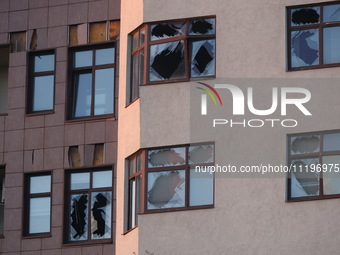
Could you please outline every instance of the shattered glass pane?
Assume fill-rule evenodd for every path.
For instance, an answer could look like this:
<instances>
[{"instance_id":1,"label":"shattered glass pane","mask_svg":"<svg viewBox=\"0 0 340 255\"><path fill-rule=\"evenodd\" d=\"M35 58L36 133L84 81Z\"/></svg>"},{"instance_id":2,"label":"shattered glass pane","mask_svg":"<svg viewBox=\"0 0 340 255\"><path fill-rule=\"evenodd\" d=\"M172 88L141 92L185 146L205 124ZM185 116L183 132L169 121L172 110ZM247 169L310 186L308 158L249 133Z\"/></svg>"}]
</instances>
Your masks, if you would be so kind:
<instances>
[{"instance_id":1,"label":"shattered glass pane","mask_svg":"<svg viewBox=\"0 0 340 255\"><path fill-rule=\"evenodd\" d=\"M51 192L51 175L45 175L43 176L38 176L30 177L30 194L43 193Z\"/></svg>"},{"instance_id":2,"label":"shattered glass pane","mask_svg":"<svg viewBox=\"0 0 340 255\"><path fill-rule=\"evenodd\" d=\"M339 170L340 162L340 157L339 155L335 155L333 156L324 156L322 159L322 163L327 166L327 171L323 171L323 189L324 195L340 194L340 174Z\"/></svg>"},{"instance_id":3,"label":"shattered glass pane","mask_svg":"<svg viewBox=\"0 0 340 255\"><path fill-rule=\"evenodd\" d=\"M75 68L82 67L91 66L92 64L92 50L88 51L81 51L75 52L75 61L74 66Z\"/></svg>"},{"instance_id":4,"label":"shattered glass pane","mask_svg":"<svg viewBox=\"0 0 340 255\"><path fill-rule=\"evenodd\" d=\"M112 191L104 191L102 192L92 192L91 195L91 239L100 239L111 238L111 215L112 195Z\"/></svg>"},{"instance_id":5,"label":"shattered glass pane","mask_svg":"<svg viewBox=\"0 0 340 255\"><path fill-rule=\"evenodd\" d=\"M189 31L188 35L204 35L215 34L215 18L211 18L209 19L205 19L193 20L190 22Z\"/></svg>"},{"instance_id":6,"label":"shattered glass pane","mask_svg":"<svg viewBox=\"0 0 340 255\"><path fill-rule=\"evenodd\" d=\"M160 23L152 25L151 26L151 41L178 36L185 35L187 25L186 21L174 21L176 22L166 23Z\"/></svg>"},{"instance_id":7,"label":"shattered glass pane","mask_svg":"<svg viewBox=\"0 0 340 255\"><path fill-rule=\"evenodd\" d=\"M291 140L291 155L302 154L310 153L319 152L320 148L320 136L318 135L308 135L306 136L302 136L292 137Z\"/></svg>"},{"instance_id":8,"label":"shattered glass pane","mask_svg":"<svg viewBox=\"0 0 340 255\"><path fill-rule=\"evenodd\" d=\"M31 198L30 201L29 223L29 232L30 234L37 233L43 233L50 232L50 210L51 198L49 197L43 197L39 198Z\"/></svg>"},{"instance_id":9,"label":"shattered glass pane","mask_svg":"<svg viewBox=\"0 0 340 255\"><path fill-rule=\"evenodd\" d=\"M95 86L94 111L94 115L98 115L111 114L113 113L114 88L114 68L105 68L107 69L103 69L95 70Z\"/></svg>"},{"instance_id":10,"label":"shattered glass pane","mask_svg":"<svg viewBox=\"0 0 340 255\"><path fill-rule=\"evenodd\" d=\"M106 171L99 171L93 172L93 182L92 186L93 188L97 188L112 187L112 171L110 170Z\"/></svg>"},{"instance_id":11,"label":"shattered glass pane","mask_svg":"<svg viewBox=\"0 0 340 255\"><path fill-rule=\"evenodd\" d=\"M47 55L35 56L34 61L34 72L41 72L50 71L54 71L54 67L55 61L54 54L50 54L52 55Z\"/></svg>"},{"instance_id":12,"label":"shattered glass pane","mask_svg":"<svg viewBox=\"0 0 340 255\"><path fill-rule=\"evenodd\" d=\"M84 73L82 74L76 74L75 78L74 105L74 117L80 117L89 116L91 115L91 111L92 89L92 73Z\"/></svg>"},{"instance_id":13,"label":"shattered glass pane","mask_svg":"<svg viewBox=\"0 0 340 255\"><path fill-rule=\"evenodd\" d=\"M212 163L214 160L214 147L215 146L212 144L207 145L189 146L189 164L209 163Z\"/></svg>"},{"instance_id":14,"label":"shattered glass pane","mask_svg":"<svg viewBox=\"0 0 340 255\"><path fill-rule=\"evenodd\" d=\"M328 27L323 29L323 56L324 64L340 63L340 27Z\"/></svg>"},{"instance_id":15,"label":"shattered glass pane","mask_svg":"<svg viewBox=\"0 0 340 255\"><path fill-rule=\"evenodd\" d=\"M97 65L112 64L114 63L115 49L116 48L107 48L105 49L99 49L95 51L95 64Z\"/></svg>"},{"instance_id":16,"label":"shattered glass pane","mask_svg":"<svg viewBox=\"0 0 340 255\"><path fill-rule=\"evenodd\" d=\"M131 159L130 160L130 167L129 165L130 171L130 176L136 173L135 160L136 160L135 157Z\"/></svg>"},{"instance_id":17,"label":"shattered glass pane","mask_svg":"<svg viewBox=\"0 0 340 255\"><path fill-rule=\"evenodd\" d=\"M185 170L177 170L175 171L149 172L148 175L148 181L147 206L147 210L167 208L185 207Z\"/></svg>"},{"instance_id":18,"label":"shattered glass pane","mask_svg":"<svg viewBox=\"0 0 340 255\"><path fill-rule=\"evenodd\" d=\"M175 42L166 43L155 45L150 46L150 81L155 81L162 80L171 79L186 78L185 65L184 41L177 41Z\"/></svg>"},{"instance_id":19,"label":"shattered glass pane","mask_svg":"<svg viewBox=\"0 0 340 255\"><path fill-rule=\"evenodd\" d=\"M291 197L297 197L314 196L319 195L319 173L315 170L316 171L311 170L316 169L316 165L320 162L318 158L311 158L307 159L298 159L291 162L292 168L297 170L291 172ZM314 164L313 168L310 166Z\"/></svg>"},{"instance_id":20,"label":"shattered glass pane","mask_svg":"<svg viewBox=\"0 0 340 255\"><path fill-rule=\"evenodd\" d=\"M335 4L337 5L327 5L323 6L323 22L329 22L340 21L340 4Z\"/></svg>"},{"instance_id":21,"label":"shattered glass pane","mask_svg":"<svg viewBox=\"0 0 340 255\"><path fill-rule=\"evenodd\" d=\"M319 33L318 29L311 29L307 30L291 31L291 68L297 67L319 65Z\"/></svg>"},{"instance_id":22,"label":"shattered glass pane","mask_svg":"<svg viewBox=\"0 0 340 255\"><path fill-rule=\"evenodd\" d=\"M91 43L102 42L107 41L107 22L100 22L96 23L90 23L89 30L89 43Z\"/></svg>"},{"instance_id":23,"label":"shattered glass pane","mask_svg":"<svg viewBox=\"0 0 340 255\"><path fill-rule=\"evenodd\" d=\"M34 77L33 99L33 111L53 110L54 96L54 75L49 75L47 76L42 76Z\"/></svg>"},{"instance_id":24,"label":"shattered glass pane","mask_svg":"<svg viewBox=\"0 0 340 255\"><path fill-rule=\"evenodd\" d=\"M197 173L195 169L190 169L190 185L189 183L190 188L189 193L190 194L189 201L189 206L209 205L213 204L213 189L214 179L213 175L209 172L198 172Z\"/></svg>"},{"instance_id":25,"label":"shattered glass pane","mask_svg":"<svg viewBox=\"0 0 340 255\"><path fill-rule=\"evenodd\" d=\"M296 26L314 24L319 23L320 19L320 7L305 7L307 8L292 9L291 12L291 26Z\"/></svg>"},{"instance_id":26,"label":"shattered glass pane","mask_svg":"<svg viewBox=\"0 0 340 255\"><path fill-rule=\"evenodd\" d=\"M171 166L180 165L184 165L186 160L184 159L186 158L185 147L178 147L176 148L169 148L154 150L149 150L148 153L148 166L149 168L158 167Z\"/></svg>"},{"instance_id":27,"label":"shattered glass pane","mask_svg":"<svg viewBox=\"0 0 340 255\"><path fill-rule=\"evenodd\" d=\"M71 195L71 199L70 203L71 207L70 218L70 241L76 241L87 240L88 236L88 229L87 225L88 219L88 194L84 193L86 194L81 194Z\"/></svg>"},{"instance_id":28,"label":"shattered glass pane","mask_svg":"<svg viewBox=\"0 0 340 255\"><path fill-rule=\"evenodd\" d=\"M88 173L72 173L71 176L71 190L88 189L90 186L90 173L86 172Z\"/></svg>"},{"instance_id":29,"label":"shattered glass pane","mask_svg":"<svg viewBox=\"0 0 340 255\"><path fill-rule=\"evenodd\" d=\"M330 134L324 134L323 137L323 151L331 151L340 150L340 133L332 133Z\"/></svg>"},{"instance_id":30,"label":"shattered glass pane","mask_svg":"<svg viewBox=\"0 0 340 255\"><path fill-rule=\"evenodd\" d=\"M131 181L130 182L130 207L129 205L130 213L129 211L130 216L130 220L129 224L130 224L129 228L131 229L135 227L135 220L136 210L135 205L136 200L135 185L135 181L133 180Z\"/></svg>"},{"instance_id":31,"label":"shattered glass pane","mask_svg":"<svg viewBox=\"0 0 340 255\"><path fill-rule=\"evenodd\" d=\"M214 75L215 73L215 40L204 40L206 41L201 41L193 42L192 45L191 73L191 77L196 77Z\"/></svg>"}]
</instances>

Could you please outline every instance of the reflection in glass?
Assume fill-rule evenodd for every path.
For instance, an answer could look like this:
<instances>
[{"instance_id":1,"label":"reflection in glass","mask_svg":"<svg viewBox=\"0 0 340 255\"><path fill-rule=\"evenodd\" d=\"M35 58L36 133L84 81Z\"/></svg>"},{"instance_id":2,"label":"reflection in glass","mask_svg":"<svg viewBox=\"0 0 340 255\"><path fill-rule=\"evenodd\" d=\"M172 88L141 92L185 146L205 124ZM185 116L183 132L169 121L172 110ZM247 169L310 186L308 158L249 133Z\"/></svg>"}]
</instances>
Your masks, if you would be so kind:
<instances>
[{"instance_id":1,"label":"reflection in glass","mask_svg":"<svg viewBox=\"0 0 340 255\"><path fill-rule=\"evenodd\" d=\"M91 115L91 111L92 89L92 74L90 73L85 73L83 74L77 74L75 77L75 91L74 106L75 104L74 111L74 117L80 117L89 116Z\"/></svg>"},{"instance_id":2,"label":"reflection in glass","mask_svg":"<svg viewBox=\"0 0 340 255\"><path fill-rule=\"evenodd\" d=\"M144 76L144 49L142 49L139 53L139 85L143 84Z\"/></svg>"},{"instance_id":3,"label":"reflection in glass","mask_svg":"<svg viewBox=\"0 0 340 255\"><path fill-rule=\"evenodd\" d=\"M205 19L193 20L190 22L189 31L189 35L204 35L215 34L215 18L211 18L209 19Z\"/></svg>"},{"instance_id":4,"label":"reflection in glass","mask_svg":"<svg viewBox=\"0 0 340 255\"><path fill-rule=\"evenodd\" d=\"M104 49L99 49L95 51L95 64L97 65L112 64L114 63L115 49L116 48L106 48Z\"/></svg>"},{"instance_id":5,"label":"reflection in glass","mask_svg":"<svg viewBox=\"0 0 340 255\"><path fill-rule=\"evenodd\" d=\"M141 183L142 179L142 175L141 175L137 177L136 190L136 217L135 224L138 224L138 213L142 212L141 211L141 204L142 198L141 200L142 189L142 185Z\"/></svg>"},{"instance_id":6,"label":"reflection in glass","mask_svg":"<svg viewBox=\"0 0 340 255\"><path fill-rule=\"evenodd\" d=\"M112 185L112 171L110 170L106 171L99 171L93 172L93 182L92 187L94 188L98 188L111 187Z\"/></svg>"},{"instance_id":7,"label":"reflection in glass","mask_svg":"<svg viewBox=\"0 0 340 255\"><path fill-rule=\"evenodd\" d=\"M308 135L306 136L302 136L292 137L291 140L291 155L302 154L310 153L319 152L320 148L320 136L318 135Z\"/></svg>"},{"instance_id":8,"label":"reflection in glass","mask_svg":"<svg viewBox=\"0 0 340 255\"><path fill-rule=\"evenodd\" d=\"M113 113L114 87L114 68L108 68L106 69L100 69L95 71L95 98L94 115L112 114Z\"/></svg>"},{"instance_id":9,"label":"reflection in glass","mask_svg":"<svg viewBox=\"0 0 340 255\"><path fill-rule=\"evenodd\" d=\"M42 193L51 192L51 175L45 175L43 176L36 176L30 177L30 194Z\"/></svg>"},{"instance_id":10,"label":"reflection in glass","mask_svg":"<svg viewBox=\"0 0 340 255\"><path fill-rule=\"evenodd\" d=\"M329 151L340 150L340 133L332 133L330 134L324 134L323 137L323 151Z\"/></svg>"},{"instance_id":11,"label":"reflection in glass","mask_svg":"<svg viewBox=\"0 0 340 255\"><path fill-rule=\"evenodd\" d=\"M184 165L185 163L185 158L186 154L185 151L185 147L179 147L175 148L169 148L154 150L149 150L148 153L148 166L149 168L156 167L171 166L178 165Z\"/></svg>"},{"instance_id":12,"label":"reflection in glass","mask_svg":"<svg viewBox=\"0 0 340 255\"><path fill-rule=\"evenodd\" d=\"M136 156L136 160L137 162L136 161L137 167L136 168L136 172L140 171L142 168L142 154L141 153Z\"/></svg>"},{"instance_id":13,"label":"reflection in glass","mask_svg":"<svg viewBox=\"0 0 340 255\"><path fill-rule=\"evenodd\" d=\"M212 144L206 145L190 146L189 149L189 163L191 164L208 163L212 163L214 159L214 145Z\"/></svg>"},{"instance_id":14,"label":"reflection in glass","mask_svg":"<svg viewBox=\"0 0 340 255\"><path fill-rule=\"evenodd\" d=\"M335 155L331 156L324 156L322 160L323 165L327 165L327 171L323 171L323 189L324 195L340 194L340 170L339 172L340 164L340 155Z\"/></svg>"},{"instance_id":15,"label":"reflection in glass","mask_svg":"<svg viewBox=\"0 0 340 255\"><path fill-rule=\"evenodd\" d=\"M133 33L133 43L132 47L134 51L138 46L138 33L137 31L134 35Z\"/></svg>"},{"instance_id":16,"label":"reflection in glass","mask_svg":"<svg viewBox=\"0 0 340 255\"><path fill-rule=\"evenodd\" d=\"M51 198L49 197L44 197L40 198L31 198L30 201L29 223L29 232L30 234L39 233L43 233L50 232L50 214Z\"/></svg>"},{"instance_id":17,"label":"reflection in glass","mask_svg":"<svg viewBox=\"0 0 340 255\"><path fill-rule=\"evenodd\" d=\"M340 21L340 4L335 4L337 5L327 5L323 6L323 22L329 22Z\"/></svg>"},{"instance_id":18,"label":"reflection in glass","mask_svg":"<svg viewBox=\"0 0 340 255\"><path fill-rule=\"evenodd\" d=\"M91 239L100 239L111 238L111 210L112 192L108 191L104 191L102 192L92 192L91 195Z\"/></svg>"},{"instance_id":19,"label":"reflection in glass","mask_svg":"<svg viewBox=\"0 0 340 255\"><path fill-rule=\"evenodd\" d=\"M291 161L292 167L291 169L297 169L291 172L291 198L297 197L314 196L319 195L319 174L317 171L313 171L313 169L316 169L316 164L320 163L318 158L311 158L307 159L299 159ZM313 168L309 167L314 164Z\"/></svg>"},{"instance_id":20,"label":"reflection in glass","mask_svg":"<svg viewBox=\"0 0 340 255\"><path fill-rule=\"evenodd\" d=\"M340 27L328 27L323 29L323 52L324 64L340 63Z\"/></svg>"},{"instance_id":21,"label":"reflection in glass","mask_svg":"<svg viewBox=\"0 0 340 255\"><path fill-rule=\"evenodd\" d=\"M54 66L55 62L54 58L54 54L50 55L47 55L35 56L34 61L34 72L41 72L50 71L54 71Z\"/></svg>"},{"instance_id":22,"label":"reflection in glass","mask_svg":"<svg viewBox=\"0 0 340 255\"><path fill-rule=\"evenodd\" d=\"M148 178L147 191L148 189L147 198L147 210L155 209L168 208L185 207L185 170L175 170L174 171L148 172Z\"/></svg>"},{"instance_id":23,"label":"reflection in glass","mask_svg":"<svg viewBox=\"0 0 340 255\"><path fill-rule=\"evenodd\" d=\"M145 39L145 29L141 29L143 30L140 30L139 45L140 46L144 43Z\"/></svg>"},{"instance_id":24,"label":"reflection in glass","mask_svg":"<svg viewBox=\"0 0 340 255\"><path fill-rule=\"evenodd\" d=\"M88 173L72 173L71 176L71 190L88 189L90 186L90 173L86 172Z\"/></svg>"},{"instance_id":25,"label":"reflection in glass","mask_svg":"<svg viewBox=\"0 0 340 255\"><path fill-rule=\"evenodd\" d=\"M71 199L70 203L71 207L70 218L70 241L76 241L87 240L88 236L87 224L88 220L88 194L84 193L86 194L81 194L71 195Z\"/></svg>"},{"instance_id":26,"label":"reflection in glass","mask_svg":"<svg viewBox=\"0 0 340 255\"><path fill-rule=\"evenodd\" d=\"M75 52L75 68L81 67L92 66L92 50L88 51L81 51Z\"/></svg>"},{"instance_id":27,"label":"reflection in glass","mask_svg":"<svg viewBox=\"0 0 340 255\"><path fill-rule=\"evenodd\" d=\"M137 159L135 157L131 159L130 159L129 163L130 161L130 167L129 165L130 171L130 176L136 173L135 160Z\"/></svg>"},{"instance_id":28,"label":"reflection in glass","mask_svg":"<svg viewBox=\"0 0 340 255\"><path fill-rule=\"evenodd\" d=\"M137 94L136 92L138 84L137 85L138 68L138 54L137 54L132 57L132 81L131 92L132 98L131 97L132 102L137 96Z\"/></svg>"},{"instance_id":29,"label":"reflection in glass","mask_svg":"<svg viewBox=\"0 0 340 255\"><path fill-rule=\"evenodd\" d=\"M213 176L210 172L196 172L196 170L191 168L190 173L190 185L189 183L190 189L189 193L190 195L189 202L191 207L192 206L209 205L213 204L213 185L214 181Z\"/></svg>"},{"instance_id":30,"label":"reflection in glass","mask_svg":"<svg viewBox=\"0 0 340 255\"><path fill-rule=\"evenodd\" d=\"M191 69L191 76L194 77L205 76L214 75L215 73L215 40L204 40L206 41L201 41L193 42L192 45Z\"/></svg>"},{"instance_id":31,"label":"reflection in glass","mask_svg":"<svg viewBox=\"0 0 340 255\"><path fill-rule=\"evenodd\" d=\"M39 76L34 78L33 100L33 111L51 110L53 109L54 97L54 75L49 75L47 76Z\"/></svg>"},{"instance_id":32,"label":"reflection in glass","mask_svg":"<svg viewBox=\"0 0 340 255\"><path fill-rule=\"evenodd\" d=\"M136 202L135 185L135 180L131 180L133 181L130 181L130 214L130 220L129 225L130 223L130 229L135 227L135 220L136 210L135 206Z\"/></svg>"}]
</instances>

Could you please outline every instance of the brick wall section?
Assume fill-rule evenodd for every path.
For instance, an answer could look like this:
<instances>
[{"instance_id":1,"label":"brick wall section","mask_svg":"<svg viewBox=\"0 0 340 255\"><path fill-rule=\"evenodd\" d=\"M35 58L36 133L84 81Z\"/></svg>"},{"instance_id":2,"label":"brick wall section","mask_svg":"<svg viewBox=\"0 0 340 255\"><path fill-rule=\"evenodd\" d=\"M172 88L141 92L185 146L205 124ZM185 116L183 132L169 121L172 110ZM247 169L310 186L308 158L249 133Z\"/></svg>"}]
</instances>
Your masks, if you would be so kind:
<instances>
[{"instance_id":1,"label":"brick wall section","mask_svg":"<svg viewBox=\"0 0 340 255\"><path fill-rule=\"evenodd\" d=\"M116 20L120 18L120 0L0 0L0 44L8 44L8 32L27 31L27 45L29 45L33 29L37 29L38 37L38 49L56 48L55 114L32 116L25 116L26 78L26 62L27 52L10 53L8 91L8 116L0 116L0 164L6 164L5 203L5 225L4 238L0 240L0 254L27 254L56 255L79 254L100 255L115 254L115 244L74 246L66 247L62 245L64 202L64 169L69 167L67 154L68 146L78 145L84 163L84 148L85 144L105 143L105 164L116 164L117 158L117 122L114 118L94 121L83 121L72 123L65 123L67 59L67 26L73 24L111 20ZM51 237L26 239L22 239L23 197L23 181L24 173L40 171L47 170L52 171L52 220ZM116 71L115 92L115 112L117 117L118 95L118 71ZM113 228L113 240L115 240L115 228ZM112 212L116 211L114 200ZM115 225L115 212L112 217ZM34 163L32 163L32 156L34 152ZM119 52L118 46L115 52Z\"/></svg>"}]
</instances>

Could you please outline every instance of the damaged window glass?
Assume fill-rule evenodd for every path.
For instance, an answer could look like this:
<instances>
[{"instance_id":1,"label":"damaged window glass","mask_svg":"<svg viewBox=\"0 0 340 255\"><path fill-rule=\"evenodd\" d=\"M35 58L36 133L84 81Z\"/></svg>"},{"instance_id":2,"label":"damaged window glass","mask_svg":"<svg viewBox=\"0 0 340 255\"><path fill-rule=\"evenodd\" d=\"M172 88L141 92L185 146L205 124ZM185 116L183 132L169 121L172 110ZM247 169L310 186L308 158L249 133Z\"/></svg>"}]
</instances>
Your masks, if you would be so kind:
<instances>
[{"instance_id":1,"label":"damaged window glass","mask_svg":"<svg viewBox=\"0 0 340 255\"><path fill-rule=\"evenodd\" d=\"M319 195L319 176L320 174L316 171L311 170L316 169L316 165L320 162L318 158L311 158L309 159L298 159L291 162L292 166L298 170L291 173L291 196L292 198L296 197L315 196ZM313 167L310 166L313 165Z\"/></svg>"},{"instance_id":2,"label":"damaged window glass","mask_svg":"<svg viewBox=\"0 0 340 255\"><path fill-rule=\"evenodd\" d=\"M295 26L306 25L312 24L319 23L320 19L320 7L305 7L307 8L292 9L291 12L291 26Z\"/></svg>"},{"instance_id":3,"label":"damaged window glass","mask_svg":"<svg viewBox=\"0 0 340 255\"><path fill-rule=\"evenodd\" d=\"M148 167L153 168L153 167L174 166L179 165L183 165L186 163L185 160L186 153L185 152L185 147L180 147L176 148L170 148L155 150L149 150L148 153Z\"/></svg>"},{"instance_id":4,"label":"damaged window glass","mask_svg":"<svg viewBox=\"0 0 340 255\"><path fill-rule=\"evenodd\" d=\"M191 75L192 77L196 77L214 75L215 73L215 40L208 40L204 41L192 42L192 49L191 70Z\"/></svg>"},{"instance_id":5,"label":"damaged window glass","mask_svg":"<svg viewBox=\"0 0 340 255\"><path fill-rule=\"evenodd\" d=\"M147 204L147 208L149 209L173 208L178 207L185 207L185 170L179 170L175 171L150 172L148 172L148 183Z\"/></svg>"},{"instance_id":6,"label":"damaged window glass","mask_svg":"<svg viewBox=\"0 0 340 255\"><path fill-rule=\"evenodd\" d=\"M153 25L151 25L151 41L161 39L173 37L178 36L185 35L186 31L187 23L186 21L175 21L173 22L165 23L161 23Z\"/></svg>"},{"instance_id":7,"label":"damaged window glass","mask_svg":"<svg viewBox=\"0 0 340 255\"><path fill-rule=\"evenodd\" d=\"M186 75L185 66L184 41L178 41L174 42L166 43L155 45L150 46L150 81L185 78Z\"/></svg>"},{"instance_id":8,"label":"damaged window glass","mask_svg":"<svg viewBox=\"0 0 340 255\"><path fill-rule=\"evenodd\" d=\"M91 212L92 210L91 219L91 239L100 239L111 238L111 210L112 192L108 191L106 192L92 192L91 197Z\"/></svg>"},{"instance_id":9,"label":"damaged window glass","mask_svg":"<svg viewBox=\"0 0 340 255\"><path fill-rule=\"evenodd\" d=\"M189 35L204 35L215 34L215 19L213 18L209 19L203 19L193 20L190 22L189 31Z\"/></svg>"},{"instance_id":10,"label":"damaged window glass","mask_svg":"<svg viewBox=\"0 0 340 255\"><path fill-rule=\"evenodd\" d=\"M306 136L302 136L292 137L291 140L291 155L299 154L303 154L317 152L320 150L320 136L318 135L308 135Z\"/></svg>"},{"instance_id":11,"label":"damaged window glass","mask_svg":"<svg viewBox=\"0 0 340 255\"><path fill-rule=\"evenodd\" d=\"M71 209L70 218L71 216L70 225L70 241L76 241L87 240L87 235L88 235L87 231L88 211L88 194L74 194L76 195L71 195Z\"/></svg>"},{"instance_id":12,"label":"damaged window glass","mask_svg":"<svg viewBox=\"0 0 340 255\"><path fill-rule=\"evenodd\" d=\"M319 29L308 29L310 30L305 30L293 31L291 34L291 67L311 66L319 64Z\"/></svg>"},{"instance_id":13,"label":"damaged window glass","mask_svg":"<svg viewBox=\"0 0 340 255\"><path fill-rule=\"evenodd\" d=\"M214 145L200 145L198 146L190 146L189 149L189 164L209 163L212 163L214 160L214 153L213 155L214 149Z\"/></svg>"}]
</instances>

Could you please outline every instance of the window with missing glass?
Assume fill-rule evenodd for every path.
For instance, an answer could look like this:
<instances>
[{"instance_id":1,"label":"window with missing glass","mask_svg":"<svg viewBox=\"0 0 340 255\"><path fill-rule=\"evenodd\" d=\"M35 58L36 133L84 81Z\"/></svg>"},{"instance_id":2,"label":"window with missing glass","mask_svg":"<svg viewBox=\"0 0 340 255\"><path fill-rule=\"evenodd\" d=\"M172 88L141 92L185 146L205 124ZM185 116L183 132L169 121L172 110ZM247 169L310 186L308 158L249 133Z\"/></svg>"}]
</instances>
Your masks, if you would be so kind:
<instances>
[{"instance_id":1,"label":"window with missing glass","mask_svg":"<svg viewBox=\"0 0 340 255\"><path fill-rule=\"evenodd\" d=\"M297 134L288 136L288 142L289 146L288 151L290 172L288 178L288 200L293 201L310 200L332 198L340 198L340 131L328 131L326 132L321 132L302 134Z\"/></svg>"},{"instance_id":2,"label":"window with missing glass","mask_svg":"<svg viewBox=\"0 0 340 255\"><path fill-rule=\"evenodd\" d=\"M214 143L200 143L202 144L186 145L171 147L166 147L143 150L134 155L129 158L129 230L138 224L138 213L146 213L185 210L189 209L210 208L214 206L214 175L210 173L209 166L214 166Z\"/></svg>"},{"instance_id":3,"label":"window with missing glass","mask_svg":"<svg viewBox=\"0 0 340 255\"><path fill-rule=\"evenodd\" d=\"M99 168L79 170L66 171L65 202L64 233L64 243L85 243L103 241L112 242L113 204L113 172L111 167L101 167Z\"/></svg>"},{"instance_id":4,"label":"window with missing glass","mask_svg":"<svg viewBox=\"0 0 340 255\"><path fill-rule=\"evenodd\" d=\"M50 171L45 173L40 173L25 175L24 210L24 227L23 232L24 236L33 236L50 235L51 229L51 197L52 193L51 186L51 175Z\"/></svg>"},{"instance_id":5,"label":"window with missing glass","mask_svg":"<svg viewBox=\"0 0 340 255\"><path fill-rule=\"evenodd\" d=\"M103 44L95 46L75 47L69 47L69 64L68 97L68 106L67 119L77 119L93 117L111 117L114 113L114 99L115 77L115 45L111 43L109 44Z\"/></svg>"},{"instance_id":6,"label":"window with missing glass","mask_svg":"<svg viewBox=\"0 0 340 255\"><path fill-rule=\"evenodd\" d=\"M288 70L297 70L313 68L340 66L340 2L338 1L334 2L321 3L310 5L295 6L287 8L288 32Z\"/></svg>"},{"instance_id":7,"label":"window with missing glass","mask_svg":"<svg viewBox=\"0 0 340 255\"><path fill-rule=\"evenodd\" d=\"M27 113L40 113L49 112L53 111L54 107L55 75L55 50L50 51L32 52L28 53L28 59L29 63L28 68L28 75L27 98Z\"/></svg>"},{"instance_id":8,"label":"window with missing glass","mask_svg":"<svg viewBox=\"0 0 340 255\"><path fill-rule=\"evenodd\" d=\"M191 78L206 77L215 77L215 48L216 26L215 17L202 17L190 19L165 21L147 24L131 34L131 45L132 49L131 64L131 77L130 92L128 102L129 103L139 97L139 86L145 84L157 84L167 82L174 82L187 81Z\"/></svg>"}]
</instances>

